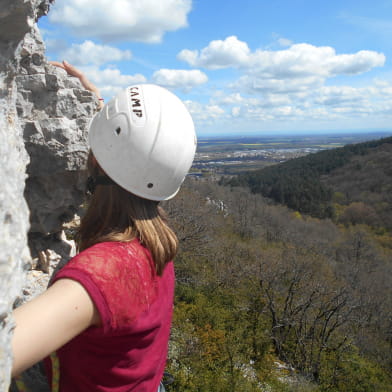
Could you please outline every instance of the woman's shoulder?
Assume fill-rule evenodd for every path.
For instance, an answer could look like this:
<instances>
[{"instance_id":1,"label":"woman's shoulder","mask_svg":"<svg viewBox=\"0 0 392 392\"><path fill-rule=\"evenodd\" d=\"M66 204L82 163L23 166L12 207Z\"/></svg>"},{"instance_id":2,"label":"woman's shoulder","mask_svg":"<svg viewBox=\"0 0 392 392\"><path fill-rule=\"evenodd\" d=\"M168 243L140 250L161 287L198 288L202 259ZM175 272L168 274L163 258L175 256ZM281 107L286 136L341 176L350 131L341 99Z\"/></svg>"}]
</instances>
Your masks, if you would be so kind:
<instances>
[{"instance_id":1,"label":"woman's shoulder","mask_svg":"<svg viewBox=\"0 0 392 392\"><path fill-rule=\"evenodd\" d=\"M124 261L131 262L136 262L141 259L150 259L151 257L149 252L143 245L142 246L137 238L128 242L103 242L95 244L81 252L71 259L69 265L80 265L86 263L92 263L97 266L98 265L103 264L107 265L111 263L124 263Z\"/></svg>"},{"instance_id":2,"label":"woman's shoulder","mask_svg":"<svg viewBox=\"0 0 392 392\"><path fill-rule=\"evenodd\" d=\"M82 251L74 257L63 267L56 273L54 279L69 273L76 274L88 275L93 281L102 283L106 281L112 280L122 281L124 277L135 280L152 280L156 277L155 268L150 252L136 239L129 242L106 242L98 243Z\"/></svg>"},{"instance_id":3,"label":"woman's shoulder","mask_svg":"<svg viewBox=\"0 0 392 392\"><path fill-rule=\"evenodd\" d=\"M96 244L79 253L56 275L56 279L66 277L78 280L90 293L99 291L99 295L94 295L104 299L105 307L110 315L110 323L112 328L125 325L156 298L157 294L158 281L149 251L137 240L129 242L105 242ZM128 308L131 303L132 313Z\"/></svg>"}]
</instances>

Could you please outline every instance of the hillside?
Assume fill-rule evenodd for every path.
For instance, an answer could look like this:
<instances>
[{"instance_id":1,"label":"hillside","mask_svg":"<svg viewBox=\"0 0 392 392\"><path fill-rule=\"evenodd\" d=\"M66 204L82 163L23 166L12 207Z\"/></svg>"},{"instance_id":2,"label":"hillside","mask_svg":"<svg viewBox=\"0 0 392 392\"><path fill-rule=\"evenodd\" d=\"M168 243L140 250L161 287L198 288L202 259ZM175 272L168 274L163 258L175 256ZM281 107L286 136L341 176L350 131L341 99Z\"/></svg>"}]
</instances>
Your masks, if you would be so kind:
<instances>
[{"instance_id":1,"label":"hillside","mask_svg":"<svg viewBox=\"0 0 392 392\"><path fill-rule=\"evenodd\" d=\"M220 180L225 185L249 187L253 193L258 193L290 208L300 212L321 218L349 219L350 211L354 209L354 215L365 215L353 218L356 223L367 223L370 218L372 225L391 227L391 214L392 160L392 137L363 143L347 145L343 147L319 152L256 171L241 174L234 178ZM347 207L349 211L345 214Z\"/></svg>"},{"instance_id":2,"label":"hillside","mask_svg":"<svg viewBox=\"0 0 392 392\"><path fill-rule=\"evenodd\" d=\"M170 386L170 391L199 391L220 392L233 391L256 392L262 391L283 392L392 392L390 319L392 294L390 282L392 249L379 246L379 236L366 225L336 224L329 219L316 219L293 212L243 188L219 186L212 180L190 178L176 198L164 204L180 241L180 252L175 259L177 280L173 327L167 369L174 377L174 384Z\"/></svg>"},{"instance_id":3,"label":"hillside","mask_svg":"<svg viewBox=\"0 0 392 392\"><path fill-rule=\"evenodd\" d=\"M353 156L348 163L342 167L335 170L328 175L321 176L321 183L328 188L333 190L333 194L334 210L337 220L343 223L348 223L355 224L362 223L374 226L392 229L392 144L389 142L367 150L366 154Z\"/></svg>"}]
</instances>

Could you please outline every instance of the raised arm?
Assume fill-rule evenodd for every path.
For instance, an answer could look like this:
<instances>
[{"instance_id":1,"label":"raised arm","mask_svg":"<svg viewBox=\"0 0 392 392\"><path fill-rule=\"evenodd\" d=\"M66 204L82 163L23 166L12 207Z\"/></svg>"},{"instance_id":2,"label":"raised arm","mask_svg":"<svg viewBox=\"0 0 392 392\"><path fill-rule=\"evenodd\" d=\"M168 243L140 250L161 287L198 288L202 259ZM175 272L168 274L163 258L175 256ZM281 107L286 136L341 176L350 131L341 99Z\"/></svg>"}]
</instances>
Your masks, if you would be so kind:
<instances>
[{"instance_id":1,"label":"raised arm","mask_svg":"<svg viewBox=\"0 0 392 392\"><path fill-rule=\"evenodd\" d=\"M78 78L84 88L94 93L97 97L99 101L99 108L101 109L104 105L103 98L102 98L99 90L94 84L89 81L82 71L81 71L67 62L65 61L61 62L53 61L48 62L53 65L63 69L70 75Z\"/></svg>"}]
</instances>

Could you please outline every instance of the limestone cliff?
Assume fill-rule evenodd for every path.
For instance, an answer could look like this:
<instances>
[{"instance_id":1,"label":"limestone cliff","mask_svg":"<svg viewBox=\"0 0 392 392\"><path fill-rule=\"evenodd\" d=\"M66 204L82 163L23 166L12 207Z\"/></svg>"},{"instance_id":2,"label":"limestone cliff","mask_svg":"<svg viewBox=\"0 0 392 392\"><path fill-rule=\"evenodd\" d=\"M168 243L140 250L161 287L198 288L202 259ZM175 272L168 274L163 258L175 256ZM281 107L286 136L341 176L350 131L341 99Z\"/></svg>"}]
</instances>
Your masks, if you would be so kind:
<instances>
[{"instance_id":1,"label":"limestone cliff","mask_svg":"<svg viewBox=\"0 0 392 392\"><path fill-rule=\"evenodd\" d=\"M0 391L7 391L10 379L11 357L10 340L13 326L10 314L16 299L22 296L21 291L26 284L26 271L31 269L33 258L39 254L48 254L47 249L55 249L62 256L70 252L70 247L62 235L63 224L75 215L83 199L85 174L83 170L87 155L86 127L97 106L97 102L90 92L85 91L76 79L68 76L64 71L48 64L45 55L45 48L36 24L38 18L47 13L53 0L0 0L0 217Z\"/></svg>"}]
</instances>

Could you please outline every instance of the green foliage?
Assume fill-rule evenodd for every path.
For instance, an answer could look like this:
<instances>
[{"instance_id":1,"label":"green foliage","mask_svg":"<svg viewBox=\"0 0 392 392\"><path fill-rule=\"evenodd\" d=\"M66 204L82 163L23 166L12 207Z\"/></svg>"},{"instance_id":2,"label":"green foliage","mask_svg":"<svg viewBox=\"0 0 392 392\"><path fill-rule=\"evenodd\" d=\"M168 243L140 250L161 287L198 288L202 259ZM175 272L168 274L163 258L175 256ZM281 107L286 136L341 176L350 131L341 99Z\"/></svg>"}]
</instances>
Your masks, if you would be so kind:
<instances>
[{"instance_id":1,"label":"green foliage","mask_svg":"<svg viewBox=\"0 0 392 392\"><path fill-rule=\"evenodd\" d=\"M385 230L375 231L371 226L363 224L337 226L329 220L323 221L267 203L264 199L243 189L224 187L203 180L190 183L167 208L181 240L181 252L176 259L177 283L173 328L169 351L168 371L174 375L175 381L167 391L231 391L314 392L389 391L392 376L384 369L392 362L390 333L391 321L392 294L389 278L391 271L391 252L379 246L379 238L387 235ZM354 218L361 211L362 205L354 205ZM339 194L334 201L339 202Z\"/></svg>"},{"instance_id":2,"label":"green foliage","mask_svg":"<svg viewBox=\"0 0 392 392\"><path fill-rule=\"evenodd\" d=\"M246 369L242 364L248 361L251 346L246 331L248 324L242 321L242 317L246 317L246 313L234 305L237 300L233 297L234 293L227 292L205 293L195 290L191 299L189 286L184 288L181 284L178 288L178 295L184 299L183 291L186 292L187 302L178 302L175 307L174 324L169 365L168 369L175 375L175 383L171 390L186 391L256 391L257 378L251 374L247 376ZM266 337L260 336L260 341L267 341ZM260 351L259 356L264 355Z\"/></svg>"},{"instance_id":3,"label":"green foliage","mask_svg":"<svg viewBox=\"0 0 392 392\"><path fill-rule=\"evenodd\" d=\"M320 387L321 392L392 392L392 378L377 364L359 355L357 351L353 349L344 353L340 359L332 354L324 358L325 365L321 376Z\"/></svg>"}]
</instances>

